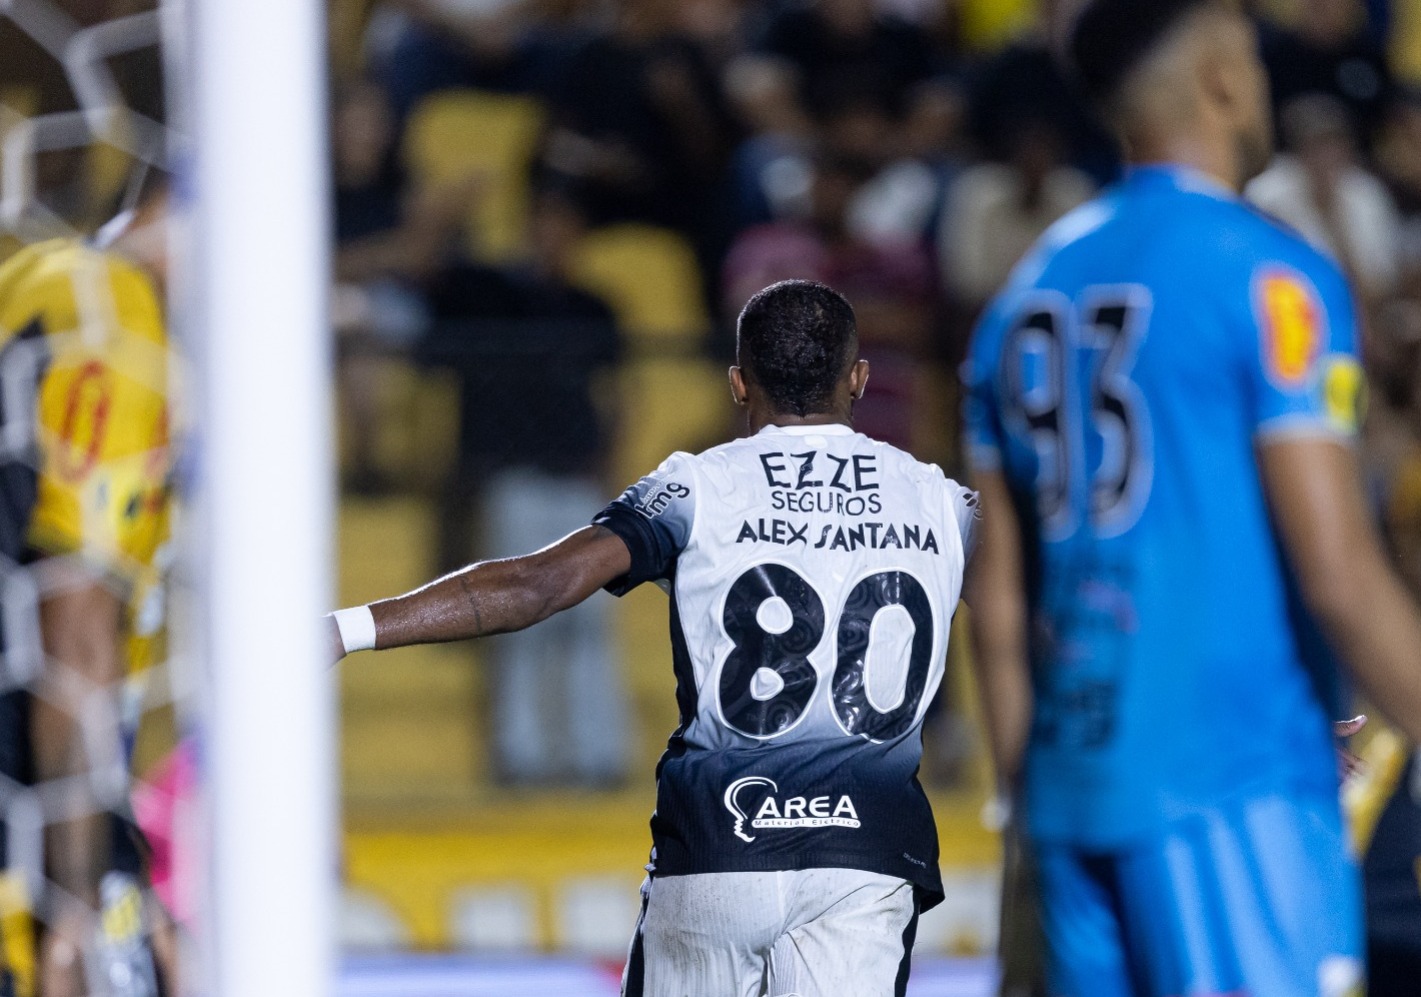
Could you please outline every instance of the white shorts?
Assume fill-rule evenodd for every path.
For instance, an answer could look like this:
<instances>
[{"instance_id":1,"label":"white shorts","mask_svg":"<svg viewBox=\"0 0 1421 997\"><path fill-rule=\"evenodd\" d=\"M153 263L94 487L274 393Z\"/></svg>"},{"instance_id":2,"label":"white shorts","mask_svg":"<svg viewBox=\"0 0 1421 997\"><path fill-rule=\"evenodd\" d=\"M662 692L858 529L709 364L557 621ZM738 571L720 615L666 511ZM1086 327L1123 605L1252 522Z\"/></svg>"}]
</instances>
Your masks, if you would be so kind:
<instances>
[{"instance_id":1,"label":"white shorts","mask_svg":"<svg viewBox=\"0 0 1421 997\"><path fill-rule=\"evenodd\" d=\"M623 980L623 997L903 997L918 914L914 887L908 882L883 875L847 869L816 869L790 872L726 873L648 878L642 889L643 906Z\"/></svg>"}]
</instances>

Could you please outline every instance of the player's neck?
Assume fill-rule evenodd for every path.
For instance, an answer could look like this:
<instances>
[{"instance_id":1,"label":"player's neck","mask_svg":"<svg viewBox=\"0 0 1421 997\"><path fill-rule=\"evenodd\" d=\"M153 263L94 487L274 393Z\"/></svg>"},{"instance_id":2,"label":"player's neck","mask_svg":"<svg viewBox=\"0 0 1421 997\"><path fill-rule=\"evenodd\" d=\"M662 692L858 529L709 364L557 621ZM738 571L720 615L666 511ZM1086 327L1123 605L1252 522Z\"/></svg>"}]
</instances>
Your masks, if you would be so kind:
<instances>
[{"instance_id":1,"label":"player's neck","mask_svg":"<svg viewBox=\"0 0 1421 997\"><path fill-rule=\"evenodd\" d=\"M166 284L167 240L169 235L163 214L150 210L139 209L127 221L125 225L113 233L108 248L128 258L139 266L161 285Z\"/></svg>"},{"instance_id":2,"label":"player's neck","mask_svg":"<svg viewBox=\"0 0 1421 997\"><path fill-rule=\"evenodd\" d=\"M807 426L852 425L851 412L841 412L812 413L802 416L771 411L758 412L752 408L748 418L750 435L756 434L768 426L786 427L795 426Z\"/></svg>"},{"instance_id":3,"label":"player's neck","mask_svg":"<svg viewBox=\"0 0 1421 997\"><path fill-rule=\"evenodd\" d=\"M1241 192L1240 170L1235 151L1216 143L1190 136L1173 135L1160 138L1137 136L1128 141L1128 160L1132 167L1169 166L1184 167L1200 173L1235 193Z\"/></svg>"}]
</instances>

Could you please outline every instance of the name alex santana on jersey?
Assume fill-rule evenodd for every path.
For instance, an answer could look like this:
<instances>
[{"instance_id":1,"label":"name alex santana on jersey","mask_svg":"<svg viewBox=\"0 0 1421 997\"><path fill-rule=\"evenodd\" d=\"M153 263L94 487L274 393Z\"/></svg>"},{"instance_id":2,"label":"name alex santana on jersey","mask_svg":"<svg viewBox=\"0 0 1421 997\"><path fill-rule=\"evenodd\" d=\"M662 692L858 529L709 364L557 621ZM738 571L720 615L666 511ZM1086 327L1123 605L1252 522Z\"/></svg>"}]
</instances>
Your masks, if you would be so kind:
<instances>
[{"instance_id":1,"label":"name alex santana on jersey","mask_svg":"<svg viewBox=\"0 0 1421 997\"><path fill-rule=\"evenodd\" d=\"M770 490L770 510L824 514L855 519L880 513L883 507L879 492L877 457L871 454L857 454L846 457L810 450L798 453L772 452L759 455L760 464ZM743 519L735 543L769 543L784 546L802 545L806 548L851 551L862 549L908 549L940 554L939 543L931 527L912 523L857 522L849 525L831 523L819 524L816 530L810 521L765 518Z\"/></svg>"}]
</instances>

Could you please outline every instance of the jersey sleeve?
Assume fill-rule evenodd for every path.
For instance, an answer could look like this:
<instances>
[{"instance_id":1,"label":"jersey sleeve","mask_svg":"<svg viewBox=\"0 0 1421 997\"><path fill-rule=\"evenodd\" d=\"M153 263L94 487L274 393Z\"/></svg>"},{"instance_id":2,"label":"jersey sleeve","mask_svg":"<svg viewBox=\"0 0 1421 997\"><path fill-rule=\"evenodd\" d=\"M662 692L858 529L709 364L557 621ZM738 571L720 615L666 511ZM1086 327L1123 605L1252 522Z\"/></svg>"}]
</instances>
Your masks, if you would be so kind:
<instances>
[{"instance_id":1,"label":"jersey sleeve","mask_svg":"<svg viewBox=\"0 0 1421 997\"><path fill-rule=\"evenodd\" d=\"M979 493L953 481L947 481L950 492L952 510L960 533L964 555L964 564L971 561L977 543L981 514Z\"/></svg>"},{"instance_id":2,"label":"jersey sleeve","mask_svg":"<svg viewBox=\"0 0 1421 997\"><path fill-rule=\"evenodd\" d=\"M1255 432L1260 439L1292 435L1318 435L1350 440L1357 436L1364 380L1357 354L1356 307L1343 275L1337 268L1319 257L1302 265L1267 261L1255 267L1250 278L1249 300L1256 347L1245 361L1251 383Z\"/></svg>"},{"instance_id":3,"label":"jersey sleeve","mask_svg":"<svg viewBox=\"0 0 1421 997\"><path fill-rule=\"evenodd\" d=\"M963 422L967 455L973 468L979 470L993 470L1000 467L1006 443L997 388L998 353L1005 306L1000 299L989 308L972 336L968 357L961 367L961 379L963 383Z\"/></svg>"},{"instance_id":4,"label":"jersey sleeve","mask_svg":"<svg viewBox=\"0 0 1421 997\"><path fill-rule=\"evenodd\" d=\"M654 472L633 485L594 518L593 524L607 528L623 540L631 556L631 568L627 574L608 584L606 590L620 597L645 582L670 579L677 558L690 542L696 511L696 491L692 456L678 453L671 456Z\"/></svg>"}]
</instances>

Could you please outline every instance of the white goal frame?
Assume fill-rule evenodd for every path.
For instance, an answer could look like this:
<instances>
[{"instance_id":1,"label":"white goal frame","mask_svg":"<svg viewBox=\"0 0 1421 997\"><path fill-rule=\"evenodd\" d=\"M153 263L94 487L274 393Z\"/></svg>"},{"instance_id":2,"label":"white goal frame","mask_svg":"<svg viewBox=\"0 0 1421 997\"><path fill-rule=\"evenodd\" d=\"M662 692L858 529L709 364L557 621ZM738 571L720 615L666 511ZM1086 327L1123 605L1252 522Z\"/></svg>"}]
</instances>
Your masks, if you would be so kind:
<instances>
[{"instance_id":1,"label":"white goal frame","mask_svg":"<svg viewBox=\"0 0 1421 997\"><path fill-rule=\"evenodd\" d=\"M195 355L197 374L192 400L198 423L193 547L188 564L199 591L202 674L201 760L208 841L200 872L204 922L196 977L189 971L188 992L221 997L325 997L333 992L337 821L333 676L325 659L321 615L330 609L334 503L330 387L325 0L165 0L171 39L184 65L170 75L171 105L192 145L178 156L177 198L191 220L175 306L183 321L183 349Z\"/></svg>"}]
</instances>

